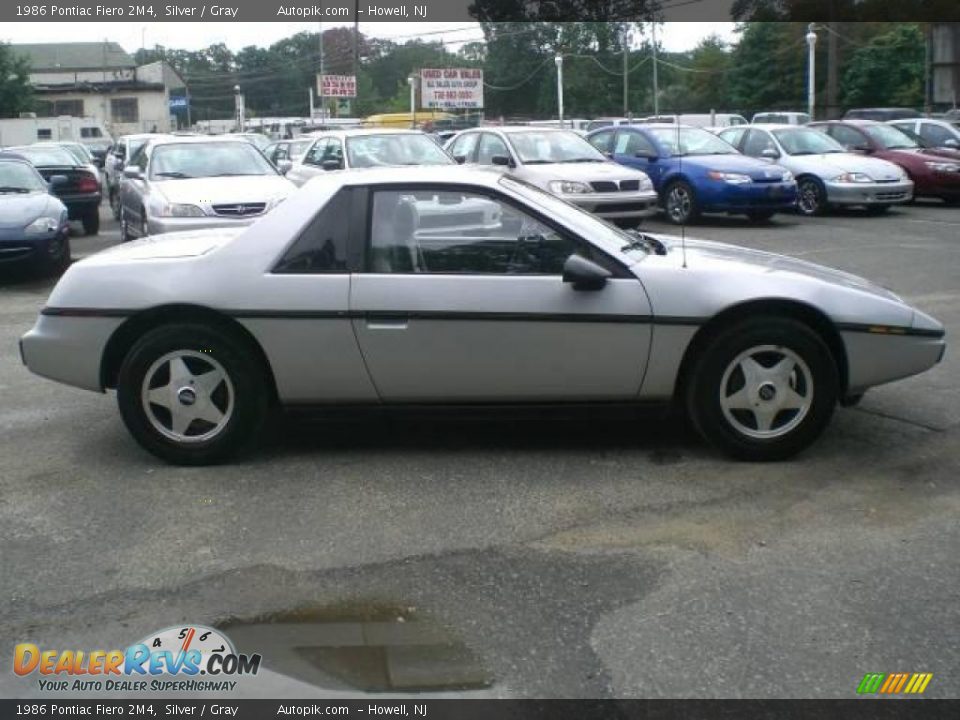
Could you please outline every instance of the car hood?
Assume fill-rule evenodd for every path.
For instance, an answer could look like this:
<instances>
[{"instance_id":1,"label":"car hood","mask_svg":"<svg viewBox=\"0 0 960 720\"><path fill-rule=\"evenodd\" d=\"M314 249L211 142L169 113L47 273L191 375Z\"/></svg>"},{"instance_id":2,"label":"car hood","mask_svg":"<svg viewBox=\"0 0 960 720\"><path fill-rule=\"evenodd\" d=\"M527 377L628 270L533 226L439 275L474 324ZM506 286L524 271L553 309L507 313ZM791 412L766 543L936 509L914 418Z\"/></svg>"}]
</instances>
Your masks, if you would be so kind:
<instances>
[{"instance_id":1,"label":"car hood","mask_svg":"<svg viewBox=\"0 0 960 720\"><path fill-rule=\"evenodd\" d=\"M896 181L901 178L901 171L897 166L888 161L847 152L842 153L828 153L816 155L790 156L791 164L802 167L808 171L828 177L833 177L845 172L859 172L867 174L874 180Z\"/></svg>"},{"instance_id":2,"label":"car hood","mask_svg":"<svg viewBox=\"0 0 960 720\"><path fill-rule=\"evenodd\" d=\"M225 245L247 229L245 226L236 228L210 229L176 232L149 236L127 243L113 246L81 261L84 264L111 264L120 262L161 259L189 258L205 255Z\"/></svg>"},{"instance_id":3,"label":"car hood","mask_svg":"<svg viewBox=\"0 0 960 720\"><path fill-rule=\"evenodd\" d=\"M680 236L657 236L667 247L669 253L680 255L684 244L686 249L686 261L688 266L695 268L700 261L707 263L718 262L739 266L746 271L754 272L798 274L824 282L871 293L898 302L903 302L895 293L859 276L810 262L777 254L718 242L696 239L688 239L682 242Z\"/></svg>"},{"instance_id":4,"label":"car hood","mask_svg":"<svg viewBox=\"0 0 960 720\"><path fill-rule=\"evenodd\" d=\"M526 180L540 185L557 180L578 181L582 182L635 180L646 178L646 174L638 170L632 169L611 161L592 163L555 163L543 165L524 165L510 172Z\"/></svg>"},{"instance_id":5,"label":"car hood","mask_svg":"<svg viewBox=\"0 0 960 720\"><path fill-rule=\"evenodd\" d=\"M756 180L770 179L772 173L781 175L785 172L785 168L773 163L738 154L728 154L724 155L701 155L679 156L674 159L682 165L688 164L708 170L745 174Z\"/></svg>"},{"instance_id":6,"label":"car hood","mask_svg":"<svg viewBox=\"0 0 960 720\"><path fill-rule=\"evenodd\" d=\"M225 203L265 202L271 199L286 196L296 189L292 182L281 176L266 175L258 176L217 177L152 181L154 187L168 202L175 203L207 205Z\"/></svg>"},{"instance_id":7,"label":"car hood","mask_svg":"<svg viewBox=\"0 0 960 720\"><path fill-rule=\"evenodd\" d=\"M61 202L45 192L39 192L28 194L0 194L0 229L22 228L42 216L50 216L55 217L59 220L64 208Z\"/></svg>"}]
</instances>

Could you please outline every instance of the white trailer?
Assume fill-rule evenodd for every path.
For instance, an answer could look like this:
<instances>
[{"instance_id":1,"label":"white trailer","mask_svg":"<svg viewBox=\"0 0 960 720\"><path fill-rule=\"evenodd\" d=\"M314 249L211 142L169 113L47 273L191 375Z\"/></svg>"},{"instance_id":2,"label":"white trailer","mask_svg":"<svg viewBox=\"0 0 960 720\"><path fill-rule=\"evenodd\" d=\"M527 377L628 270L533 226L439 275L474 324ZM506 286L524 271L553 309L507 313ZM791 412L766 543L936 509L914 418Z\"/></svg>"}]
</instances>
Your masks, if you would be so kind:
<instances>
[{"instance_id":1,"label":"white trailer","mask_svg":"<svg viewBox=\"0 0 960 720\"><path fill-rule=\"evenodd\" d=\"M9 119L0 119L0 147L24 145L46 140L55 141L70 141L93 144L111 139L104 125L97 118L83 117L61 116L49 118L40 118L32 117Z\"/></svg>"}]
</instances>

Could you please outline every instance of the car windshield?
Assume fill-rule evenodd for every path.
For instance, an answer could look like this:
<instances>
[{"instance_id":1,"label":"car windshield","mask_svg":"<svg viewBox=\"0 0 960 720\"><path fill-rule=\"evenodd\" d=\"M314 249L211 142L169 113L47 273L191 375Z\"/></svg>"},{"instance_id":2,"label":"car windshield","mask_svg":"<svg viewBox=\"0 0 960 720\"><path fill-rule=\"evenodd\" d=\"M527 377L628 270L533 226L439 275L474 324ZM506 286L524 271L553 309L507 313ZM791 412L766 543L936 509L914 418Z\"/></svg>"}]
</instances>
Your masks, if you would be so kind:
<instances>
[{"instance_id":1,"label":"car windshield","mask_svg":"<svg viewBox=\"0 0 960 720\"><path fill-rule=\"evenodd\" d=\"M790 155L806 155L845 152L843 147L835 140L822 132L812 129L781 129L772 132L786 153Z\"/></svg>"},{"instance_id":2,"label":"car windshield","mask_svg":"<svg viewBox=\"0 0 960 720\"><path fill-rule=\"evenodd\" d=\"M60 145L73 155L78 162L86 164L91 162L92 158L83 146L71 144Z\"/></svg>"},{"instance_id":3,"label":"car windshield","mask_svg":"<svg viewBox=\"0 0 960 720\"><path fill-rule=\"evenodd\" d=\"M346 138L346 149L350 168L412 165L451 165L457 163L433 141L425 135L415 134L386 134L384 135L363 135Z\"/></svg>"},{"instance_id":4,"label":"car windshield","mask_svg":"<svg viewBox=\"0 0 960 720\"><path fill-rule=\"evenodd\" d=\"M273 167L252 144L244 142L215 142L159 144L154 150L150 162L150 178L175 179L211 177L276 175L276 171Z\"/></svg>"},{"instance_id":5,"label":"car windshield","mask_svg":"<svg viewBox=\"0 0 960 720\"><path fill-rule=\"evenodd\" d=\"M739 154L730 144L708 131L698 128L656 128L648 130L656 139L673 156L721 155L734 154Z\"/></svg>"},{"instance_id":6,"label":"car windshield","mask_svg":"<svg viewBox=\"0 0 960 720\"><path fill-rule=\"evenodd\" d=\"M75 166L79 164L78 160L65 148L58 146L33 146L29 147L17 148L15 152L29 160L34 165L39 167L48 166Z\"/></svg>"},{"instance_id":7,"label":"car windshield","mask_svg":"<svg viewBox=\"0 0 960 720\"><path fill-rule=\"evenodd\" d=\"M917 143L899 129L890 125L868 125L863 128L869 137L881 145L886 149L913 149L918 147Z\"/></svg>"},{"instance_id":8,"label":"car windshield","mask_svg":"<svg viewBox=\"0 0 960 720\"><path fill-rule=\"evenodd\" d=\"M523 164L547 164L577 162L605 162L606 158L583 138L575 133L564 131L548 132L531 131L527 132L508 133L508 138L516 154Z\"/></svg>"},{"instance_id":9,"label":"car windshield","mask_svg":"<svg viewBox=\"0 0 960 720\"><path fill-rule=\"evenodd\" d=\"M22 162L0 161L0 194L11 193L20 193L40 191L46 191L46 186L42 179L32 167Z\"/></svg>"}]
</instances>

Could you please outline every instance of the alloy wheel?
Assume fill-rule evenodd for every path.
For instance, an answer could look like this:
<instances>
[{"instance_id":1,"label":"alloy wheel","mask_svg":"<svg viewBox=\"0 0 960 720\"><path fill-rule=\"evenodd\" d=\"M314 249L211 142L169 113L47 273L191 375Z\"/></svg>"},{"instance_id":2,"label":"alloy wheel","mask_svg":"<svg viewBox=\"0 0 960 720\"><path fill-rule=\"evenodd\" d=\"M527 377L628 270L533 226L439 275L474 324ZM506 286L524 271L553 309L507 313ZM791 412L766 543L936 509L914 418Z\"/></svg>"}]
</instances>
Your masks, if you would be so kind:
<instances>
[{"instance_id":1,"label":"alloy wheel","mask_svg":"<svg viewBox=\"0 0 960 720\"><path fill-rule=\"evenodd\" d=\"M666 206L667 212L671 220L676 223L681 223L687 221L691 213L693 200L687 188L681 185L675 185L670 190L667 197Z\"/></svg>"},{"instance_id":2,"label":"alloy wheel","mask_svg":"<svg viewBox=\"0 0 960 720\"><path fill-rule=\"evenodd\" d=\"M808 180L801 183L799 189L798 205L803 213L809 215L816 214L820 208L821 203L819 186L813 181Z\"/></svg>"},{"instance_id":3,"label":"alloy wheel","mask_svg":"<svg viewBox=\"0 0 960 720\"><path fill-rule=\"evenodd\" d=\"M799 426L809 412L813 402L814 386L812 373L803 359L789 348L772 345L759 345L742 352L727 366L720 384L720 405L725 419L739 433L754 439L771 439L784 436Z\"/></svg>"}]
</instances>

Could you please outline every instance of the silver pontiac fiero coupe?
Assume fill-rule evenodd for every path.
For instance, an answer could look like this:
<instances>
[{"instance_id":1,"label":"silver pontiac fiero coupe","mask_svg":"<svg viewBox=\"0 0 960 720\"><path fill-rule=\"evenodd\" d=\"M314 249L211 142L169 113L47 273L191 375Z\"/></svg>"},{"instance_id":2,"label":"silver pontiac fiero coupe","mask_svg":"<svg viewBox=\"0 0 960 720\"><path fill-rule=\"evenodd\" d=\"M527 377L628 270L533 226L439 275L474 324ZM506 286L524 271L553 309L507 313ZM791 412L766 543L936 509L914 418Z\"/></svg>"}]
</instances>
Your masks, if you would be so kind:
<instances>
[{"instance_id":1,"label":"silver pontiac fiero coupe","mask_svg":"<svg viewBox=\"0 0 960 720\"><path fill-rule=\"evenodd\" d=\"M58 282L36 324L21 340L22 360L36 374L89 390L116 388L120 411L129 430L146 449L171 463L200 464L222 461L251 444L273 404L536 403L679 401L704 437L734 457L763 461L790 457L811 443L826 426L837 403L854 403L869 387L922 372L940 361L945 349L944 326L881 287L852 275L781 256L715 243L625 232L521 180L484 170L459 167L403 167L330 174L313 179L272 212L247 228L197 231L150 237L105 251L74 264Z\"/></svg>"}]
</instances>

